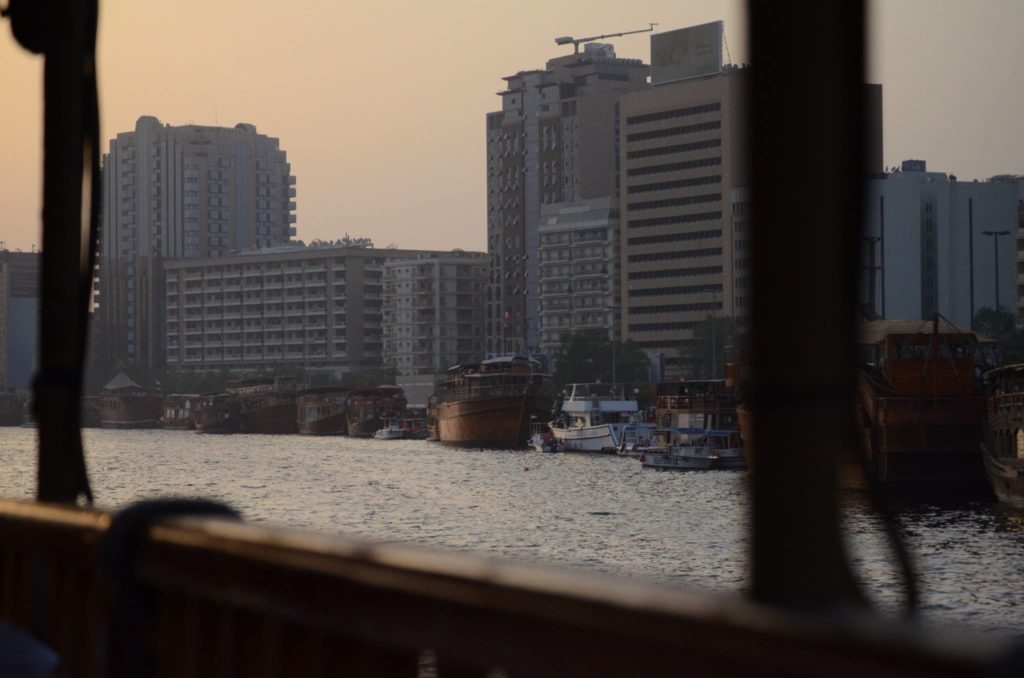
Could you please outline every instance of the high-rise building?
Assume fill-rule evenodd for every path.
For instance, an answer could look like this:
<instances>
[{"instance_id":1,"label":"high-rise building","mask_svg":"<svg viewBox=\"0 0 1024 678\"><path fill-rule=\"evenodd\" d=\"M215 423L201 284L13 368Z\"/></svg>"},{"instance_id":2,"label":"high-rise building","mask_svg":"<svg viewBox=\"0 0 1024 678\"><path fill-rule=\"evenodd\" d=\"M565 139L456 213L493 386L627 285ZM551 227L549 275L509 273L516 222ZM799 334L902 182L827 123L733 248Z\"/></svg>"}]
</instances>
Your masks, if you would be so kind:
<instances>
[{"instance_id":1,"label":"high-rise building","mask_svg":"<svg viewBox=\"0 0 1024 678\"><path fill-rule=\"evenodd\" d=\"M484 294L487 272L487 257L485 253L456 250L451 252L420 252L413 258L390 259L384 265L384 315L383 320L384 364L394 368L399 376L439 375L452 365L476 361L484 358L483 316Z\"/></svg>"},{"instance_id":2,"label":"high-rise building","mask_svg":"<svg viewBox=\"0 0 1024 678\"><path fill-rule=\"evenodd\" d=\"M34 372L38 365L38 332L40 305L39 290L41 267L40 254L34 253L11 252L3 249L0 253L0 389L24 389L30 387Z\"/></svg>"},{"instance_id":3,"label":"high-rise building","mask_svg":"<svg viewBox=\"0 0 1024 678\"><path fill-rule=\"evenodd\" d=\"M861 298L865 310L882 318L906 320L931 319L937 312L959 327L971 328L974 315L983 307L998 307L1017 315L1018 233L1024 182L1020 177L995 177L987 181L960 181L952 174L927 171L925 160L904 160L899 171L883 174L868 181Z\"/></svg>"},{"instance_id":4,"label":"high-rise building","mask_svg":"<svg viewBox=\"0 0 1024 678\"><path fill-rule=\"evenodd\" d=\"M648 68L641 60L618 58L611 45L591 43L580 53L549 60L544 70L523 71L505 78L508 87L501 92L502 110L487 114L487 224L489 265L485 325L488 354L536 353L541 347L539 256L539 227L543 205L616 196L618 153L617 107L621 94L646 88Z\"/></svg>"},{"instance_id":5,"label":"high-rise building","mask_svg":"<svg viewBox=\"0 0 1024 678\"><path fill-rule=\"evenodd\" d=\"M750 295L746 252L752 227L746 210L747 106L747 69L724 64L722 22L712 23L654 35L651 39L651 87L623 95L619 102L622 336L644 348L669 378L687 374L686 345L693 340L693 329L710 316L731 316L748 308ZM881 87L867 84L869 142L867 148L869 171L881 170ZM772 225L783 238L785 225Z\"/></svg>"},{"instance_id":6,"label":"high-rise building","mask_svg":"<svg viewBox=\"0 0 1024 678\"><path fill-rule=\"evenodd\" d=\"M100 240L98 312L102 341L111 367L123 366L162 367L164 360L163 261L223 256L230 252L287 243L295 232L295 180L277 139L258 133L252 124L239 124L232 128L191 125L177 126L163 125L155 117L145 116L138 119L134 131L120 134L112 141L103 162L104 206Z\"/></svg>"},{"instance_id":7,"label":"high-rise building","mask_svg":"<svg viewBox=\"0 0 1024 678\"><path fill-rule=\"evenodd\" d=\"M543 353L550 355L557 351L564 333L576 330L598 329L604 331L611 341L619 337L619 216L618 203L615 198L597 198L588 200L547 205L542 207L540 230L541 346Z\"/></svg>"}]
</instances>

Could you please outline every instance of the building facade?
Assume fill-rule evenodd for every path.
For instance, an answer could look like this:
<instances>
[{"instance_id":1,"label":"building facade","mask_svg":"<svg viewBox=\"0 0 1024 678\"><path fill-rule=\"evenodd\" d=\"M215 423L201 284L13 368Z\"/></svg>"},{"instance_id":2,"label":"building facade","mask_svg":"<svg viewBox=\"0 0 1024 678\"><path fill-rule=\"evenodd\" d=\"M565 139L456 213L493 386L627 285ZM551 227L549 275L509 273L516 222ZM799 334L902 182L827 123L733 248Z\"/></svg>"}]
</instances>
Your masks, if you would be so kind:
<instances>
[{"instance_id":1,"label":"building facade","mask_svg":"<svg viewBox=\"0 0 1024 678\"><path fill-rule=\"evenodd\" d=\"M483 317L484 307L484 290L487 278L487 254L480 252L456 251L449 252L421 252L410 258L392 259L384 264L384 290L383 345L385 366L394 368L398 376L431 375L441 374L452 365L476 361L484 357Z\"/></svg>"},{"instance_id":2,"label":"building facade","mask_svg":"<svg viewBox=\"0 0 1024 678\"><path fill-rule=\"evenodd\" d=\"M612 341L619 339L619 218L618 201L613 198L597 198L588 200L543 205L538 229L540 241L539 259L541 351L549 356L557 352L563 334L573 330L596 329L603 330Z\"/></svg>"},{"instance_id":3,"label":"building facade","mask_svg":"<svg viewBox=\"0 0 1024 678\"><path fill-rule=\"evenodd\" d=\"M983 307L999 307L1018 315L1018 237L1023 181L1016 177L996 177L987 181L959 181L955 175L928 171L924 160L903 161L900 171L880 175L868 181L868 188L861 297L865 308L883 318L904 320L931 319L937 312L959 327L971 328L974 315Z\"/></svg>"},{"instance_id":4,"label":"building facade","mask_svg":"<svg viewBox=\"0 0 1024 678\"><path fill-rule=\"evenodd\" d=\"M622 327L624 339L632 339L662 365L667 377L685 374L682 345L692 339L694 327L710 315L733 315L733 236L730 229L732 191L745 183L745 70L727 67L722 72L672 83L658 84L645 91L628 94L620 100L620 162Z\"/></svg>"},{"instance_id":5,"label":"building facade","mask_svg":"<svg viewBox=\"0 0 1024 678\"><path fill-rule=\"evenodd\" d=\"M171 261L166 263L166 351L168 368L211 371L241 371L285 365L340 374L380 368L383 354L383 277L386 260L416 257L415 251L329 245L311 248L296 245L225 257Z\"/></svg>"},{"instance_id":6,"label":"building facade","mask_svg":"<svg viewBox=\"0 0 1024 678\"><path fill-rule=\"evenodd\" d=\"M0 253L0 389L29 389L38 364L38 334L40 306L39 288L41 272L41 256L36 253L11 252L3 249Z\"/></svg>"},{"instance_id":7,"label":"building facade","mask_svg":"<svg viewBox=\"0 0 1024 678\"><path fill-rule=\"evenodd\" d=\"M181 259L219 257L233 251L286 244L295 233L295 180L277 139L258 133L250 123L229 128L189 125L175 127L161 124L157 118L146 116L138 119L134 131L116 135L103 162L104 207L100 238L98 316L110 366L161 367L164 361L165 333L163 325L163 262Z\"/></svg>"},{"instance_id":8,"label":"building facade","mask_svg":"<svg viewBox=\"0 0 1024 678\"><path fill-rule=\"evenodd\" d=\"M501 92L502 110L487 114L487 226L489 265L485 325L487 354L536 353L540 347L539 227L543 205L616 195L618 154L617 105L621 94L646 88L648 68L641 60L617 58L611 45L591 43L581 53L551 59L544 70L524 71L505 78L508 87Z\"/></svg>"}]
</instances>

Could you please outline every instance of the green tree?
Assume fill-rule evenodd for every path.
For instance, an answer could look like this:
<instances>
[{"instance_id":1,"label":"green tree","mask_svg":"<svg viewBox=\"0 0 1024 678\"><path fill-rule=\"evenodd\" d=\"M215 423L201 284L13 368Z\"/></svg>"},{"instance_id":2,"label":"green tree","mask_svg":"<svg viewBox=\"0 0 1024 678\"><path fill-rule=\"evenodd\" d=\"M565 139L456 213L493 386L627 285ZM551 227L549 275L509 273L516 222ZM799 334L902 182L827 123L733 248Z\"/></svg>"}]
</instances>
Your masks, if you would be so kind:
<instances>
[{"instance_id":1,"label":"green tree","mask_svg":"<svg viewBox=\"0 0 1024 678\"><path fill-rule=\"evenodd\" d=\"M725 378L725 362L739 359L745 345L745 337L738 330L734 318L730 316L708 316L694 327L692 340L684 341L680 348L683 376L689 379L700 379Z\"/></svg>"},{"instance_id":2,"label":"green tree","mask_svg":"<svg viewBox=\"0 0 1024 678\"><path fill-rule=\"evenodd\" d=\"M993 340L997 343L999 354L998 363L1005 364L1024 363L1024 332L1017 328L1014 315L1010 312L1002 309L997 310L989 307L983 307L975 314L973 326L974 331L985 338Z\"/></svg>"},{"instance_id":3,"label":"green tree","mask_svg":"<svg viewBox=\"0 0 1024 678\"><path fill-rule=\"evenodd\" d=\"M650 381L649 361L645 353L631 340L620 343L611 341L604 330L581 330L563 333L560 339L560 345L554 356L555 368L553 378L559 388L569 383L613 383L612 363L614 354L614 381L620 384L641 385Z\"/></svg>"}]
</instances>

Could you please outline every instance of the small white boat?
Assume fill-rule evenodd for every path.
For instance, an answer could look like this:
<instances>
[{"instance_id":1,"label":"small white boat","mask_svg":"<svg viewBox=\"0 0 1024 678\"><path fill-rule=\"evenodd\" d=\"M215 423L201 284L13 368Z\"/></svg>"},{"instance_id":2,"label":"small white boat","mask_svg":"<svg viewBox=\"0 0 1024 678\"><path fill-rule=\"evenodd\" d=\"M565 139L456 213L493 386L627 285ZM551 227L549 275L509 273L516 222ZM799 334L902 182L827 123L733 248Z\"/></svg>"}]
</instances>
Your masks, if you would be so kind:
<instances>
[{"instance_id":1,"label":"small white boat","mask_svg":"<svg viewBox=\"0 0 1024 678\"><path fill-rule=\"evenodd\" d=\"M401 426L400 422L389 422L385 428L380 429L374 433L373 438L380 440L396 440L406 438L406 430Z\"/></svg>"},{"instance_id":2,"label":"small white boat","mask_svg":"<svg viewBox=\"0 0 1024 678\"><path fill-rule=\"evenodd\" d=\"M636 421L639 416L637 401L625 399L620 395L599 395L600 391L610 392L609 386L598 384L570 384L569 396L560 405L560 409L555 418L549 425L559 448L567 451L616 453L623 444L623 433L627 426L654 429L653 425L642 424Z\"/></svg>"},{"instance_id":3,"label":"small white boat","mask_svg":"<svg viewBox=\"0 0 1024 678\"><path fill-rule=\"evenodd\" d=\"M639 456L644 467L682 470L739 470L745 468L746 462L739 439L737 430L715 430L695 428L659 429L654 432L654 438L657 442L657 446L645 448L635 448L634 456Z\"/></svg>"},{"instance_id":4,"label":"small white boat","mask_svg":"<svg viewBox=\"0 0 1024 678\"><path fill-rule=\"evenodd\" d=\"M535 451L540 452L555 452L557 449L553 436L547 424L533 423L531 426L531 436L528 442L529 446Z\"/></svg>"},{"instance_id":5,"label":"small white boat","mask_svg":"<svg viewBox=\"0 0 1024 678\"><path fill-rule=\"evenodd\" d=\"M714 459L712 456L697 453L697 450L689 450L682 448L657 452L653 451L648 451L638 457L645 468L653 468L679 470L711 470Z\"/></svg>"}]
</instances>

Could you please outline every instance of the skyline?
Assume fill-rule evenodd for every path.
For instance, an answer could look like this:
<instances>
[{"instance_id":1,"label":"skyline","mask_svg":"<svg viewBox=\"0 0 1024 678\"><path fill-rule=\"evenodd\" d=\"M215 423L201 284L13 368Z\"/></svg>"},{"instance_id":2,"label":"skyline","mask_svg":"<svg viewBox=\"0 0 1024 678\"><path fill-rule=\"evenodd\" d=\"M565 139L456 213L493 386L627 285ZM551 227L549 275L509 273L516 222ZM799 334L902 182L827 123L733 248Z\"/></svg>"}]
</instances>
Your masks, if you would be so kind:
<instances>
[{"instance_id":1,"label":"skyline","mask_svg":"<svg viewBox=\"0 0 1024 678\"><path fill-rule=\"evenodd\" d=\"M139 115L153 115L169 125L253 123L260 133L279 138L297 178L298 239L369 236L378 247L484 249L486 233L485 114L500 107L501 78L571 51L554 43L557 35L581 36L642 28L654 20L660 32L723 18L732 62L747 61L742 2L695 2L682 11L664 0L622 6L616 3L547 5L531 0L509 8L496 3L443 1L426 8L415 4L392 16L385 8L367 3L339 7L331 3L309 3L304 14L290 7L233 0L222 4L155 6L110 1L101 8L99 66L104 146L117 133L132 130ZM875 3L870 20L869 81L883 84L884 165L910 158L927 159L929 170L950 172L965 180L1024 171L1024 138L1014 125L1024 114L1024 94L1015 87L1015 67L1024 61L1024 46L1016 37L1024 23L1024 7L1006 0L966 6L918 2ZM0 133L0 240L27 252L38 241L41 177L42 60L19 49L7 28L0 42L0 88L17 93ZM648 34L610 40L620 56L648 59ZM282 24L292 29L274 34Z\"/></svg>"}]
</instances>

